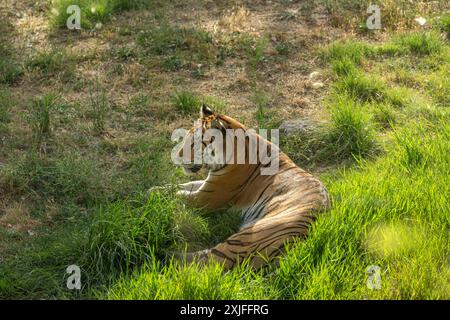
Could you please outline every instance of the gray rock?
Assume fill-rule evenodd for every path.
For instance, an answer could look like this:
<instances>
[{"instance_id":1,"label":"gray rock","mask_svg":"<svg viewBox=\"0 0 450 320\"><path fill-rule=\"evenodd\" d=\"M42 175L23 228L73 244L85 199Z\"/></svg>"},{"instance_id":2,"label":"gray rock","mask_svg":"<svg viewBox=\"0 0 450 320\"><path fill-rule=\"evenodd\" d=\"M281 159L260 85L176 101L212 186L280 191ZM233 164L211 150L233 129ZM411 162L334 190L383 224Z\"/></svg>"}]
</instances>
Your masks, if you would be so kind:
<instances>
[{"instance_id":1,"label":"gray rock","mask_svg":"<svg viewBox=\"0 0 450 320\"><path fill-rule=\"evenodd\" d=\"M287 120L282 123L279 128L280 132L280 133L289 135L294 133L301 132L308 132L310 131L317 126L317 123L308 119L298 119L294 120Z\"/></svg>"}]
</instances>

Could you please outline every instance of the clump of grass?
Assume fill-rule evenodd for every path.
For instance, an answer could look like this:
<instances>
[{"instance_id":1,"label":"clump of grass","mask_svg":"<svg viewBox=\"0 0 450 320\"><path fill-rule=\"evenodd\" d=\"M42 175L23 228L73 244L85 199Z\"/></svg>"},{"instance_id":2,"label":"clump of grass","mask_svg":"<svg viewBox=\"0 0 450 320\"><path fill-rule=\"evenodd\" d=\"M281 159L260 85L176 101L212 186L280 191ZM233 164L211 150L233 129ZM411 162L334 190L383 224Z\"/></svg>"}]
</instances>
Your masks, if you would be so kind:
<instances>
[{"instance_id":1,"label":"clump of grass","mask_svg":"<svg viewBox=\"0 0 450 320\"><path fill-rule=\"evenodd\" d=\"M333 60L342 61L346 61L351 62L358 65L361 64L363 58L372 53L372 49L367 45L363 43L351 40L352 41L339 42L335 42L327 46L325 49L320 52L322 58L326 61L335 61Z\"/></svg>"},{"instance_id":2,"label":"clump of grass","mask_svg":"<svg viewBox=\"0 0 450 320\"><path fill-rule=\"evenodd\" d=\"M285 41L279 41L275 46L275 50L277 51L278 55L285 56L286 56L289 54L290 50L289 43Z\"/></svg>"},{"instance_id":3,"label":"clump of grass","mask_svg":"<svg viewBox=\"0 0 450 320\"><path fill-rule=\"evenodd\" d=\"M11 115L10 112L12 105L13 101L11 95L8 91L4 90L0 90L0 125L8 123L10 120Z\"/></svg>"},{"instance_id":4,"label":"clump of grass","mask_svg":"<svg viewBox=\"0 0 450 320\"><path fill-rule=\"evenodd\" d=\"M439 71L427 76L428 80L426 83L426 88L436 103L437 104L444 107L450 105L450 66L443 65Z\"/></svg>"},{"instance_id":5,"label":"clump of grass","mask_svg":"<svg viewBox=\"0 0 450 320\"><path fill-rule=\"evenodd\" d=\"M276 112L270 108L271 102L272 102L270 96L260 90L258 90L252 95L251 100L256 107L255 116L259 128L264 129L270 129L279 127L280 123L280 119L277 116Z\"/></svg>"},{"instance_id":6,"label":"clump of grass","mask_svg":"<svg viewBox=\"0 0 450 320\"><path fill-rule=\"evenodd\" d=\"M13 84L18 81L18 80L23 73L23 70L13 61L8 57L9 58L1 57L0 55L0 84Z\"/></svg>"},{"instance_id":7,"label":"clump of grass","mask_svg":"<svg viewBox=\"0 0 450 320\"><path fill-rule=\"evenodd\" d=\"M411 131L396 131L394 136L399 147L398 152L399 158L399 162L402 167L408 171L413 170L417 168L422 168L426 165L427 161L428 155L422 141L418 140L413 137L424 134L425 129L419 125L416 125L413 130L416 130L415 134L411 134Z\"/></svg>"},{"instance_id":8,"label":"clump of grass","mask_svg":"<svg viewBox=\"0 0 450 320\"><path fill-rule=\"evenodd\" d=\"M370 157L376 153L379 149L376 141L375 128L372 123L370 114L368 112L368 106L359 102L348 96L333 96L329 106L331 117L331 123L319 123L312 125L308 130L301 130L295 133L280 138L281 149L289 155L295 162L303 167L312 168L317 166L337 163L347 163L352 161L356 158Z\"/></svg>"},{"instance_id":9,"label":"clump of grass","mask_svg":"<svg viewBox=\"0 0 450 320\"><path fill-rule=\"evenodd\" d=\"M373 153L376 146L374 131L367 112L363 109L359 103L355 103L351 98L345 97L337 97L337 99L331 106L331 127L326 137L327 141L332 145L333 153L340 158L346 158L354 156L366 156Z\"/></svg>"},{"instance_id":10,"label":"clump of grass","mask_svg":"<svg viewBox=\"0 0 450 320\"><path fill-rule=\"evenodd\" d=\"M171 97L171 101L173 106L179 111L183 113L189 114L191 113L198 112L201 103L201 99L196 95L193 92L185 90L181 90L183 91L175 92Z\"/></svg>"},{"instance_id":11,"label":"clump of grass","mask_svg":"<svg viewBox=\"0 0 450 320\"><path fill-rule=\"evenodd\" d=\"M179 59L183 56L190 61L196 62L207 63L215 62L217 54L216 49L213 43L211 34L205 31L192 28L180 28L172 26L166 22L162 22L159 27L139 32L137 40L138 44L143 48L145 52L161 55L171 55ZM165 59L165 67L172 66L174 61L170 63Z\"/></svg>"},{"instance_id":12,"label":"clump of grass","mask_svg":"<svg viewBox=\"0 0 450 320\"><path fill-rule=\"evenodd\" d=\"M162 259L168 251L175 249L177 244L182 241L183 237L176 224L176 217L187 210L182 207L180 202L169 196L160 192L151 192L147 199L136 200L129 202L117 202L100 209L97 220L90 229L87 252L91 266L95 268L95 274L110 274L116 272L128 272L147 261L151 262L153 258Z\"/></svg>"},{"instance_id":13,"label":"clump of grass","mask_svg":"<svg viewBox=\"0 0 450 320\"><path fill-rule=\"evenodd\" d=\"M250 47L246 50L248 58L250 61L251 66L255 69L262 63L266 60L265 52L268 47L269 43L268 37L264 36L256 40L256 42Z\"/></svg>"},{"instance_id":14,"label":"clump of grass","mask_svg":"<svg viewBox=\"0 0 450 320\"><path fill-rule=\"evenodd\" d=\"M23 72L22 67L15 61L11 47L11 40L5 36L11 33L10 31L12 28L6 21L2 20L0 23L0 84L7 84L11 85L18 81Z\"/></svg>"},{"instance_id":15,"label":"clump of grass","mask_svg":"<svg viewBox=\"0 0 450 320\"><path fill-rule=\"evenodd\" d=\"M29 70L35 70L39 72L43 75L47 77L54 76L58 75L63 81L68 81L72 80L75 76L75 60L73 56L72 56L64 50L59 48L53 48L46 50L37 52L28 59L25 63L26 68Z\"/></svg>"},{"instance_id":16,"label":"clump of grass","mask_svg":"<svg viewBox=\"0 0 450 320\"><path fill-rule=\"evenodd\" d=\"M30 111L29 122L32 129L33 135L33 139L38 146L46 139L50 136L52 129L52 113L56 105L57 101L57 97L53 94L47 94L42 97L38 99L33 101L31 110Z\"/></svg>"},{"instance_id":17,"label":"clump of grass","mask_svg":"<svg viewBox=\"0 0 450 320\"><path fill-rule=\"evenodd\" d=\"M90 103L89 116L92 120L94 132L97 134L100 134L104 132L105 128L106 117L108 113L109 109L109 105L105 90L97 84L96 90L91 89L90 94Z\"/></svg>"},{"instance_id":18,"label":"clump of grass","mask_svg":"<svg viewBox=\"0 0 450 320\"><path fill-rule=\"evenodd\" d=\"M208 106L215 112L220 114L221 113L225 113L226 111L226 102L217 97L213 96L203 96L202 99L202 103Z\"/></svg>"},{"instance_id":19,"label":"clump of grass","mask_svg":"<svg viewBox=\"0 0 450 320\"><path fill-rule=\"evenodd\" d=\"M128 46L125 45L120 47L115 50L115 57L123 61L127 61L132 60L132 59L137 57L136 51L134 47Z\"/></svg>"},{"instance_id":20,"label":"clump of grass","mask_svg":"<svg viewBox=\"0 0 450 320\"><path fill-rule=\"evenodd\" d=\"M164 136L157 138L150 136L142 136L131 144L129 152L130 154L126 162L127 172L117 174L113 180L118 184L113 188L117 190L118 197L126 197L130 194L138 192L142 192L153 186L169 182L177 172L173 170L173 166L170 157L170 151L173 146L169 137Z\"/></svg>"},{"instance_id":21,"label":"clump of grass","mask_svg":"<svg viewBox=\"0 0 450 320\"><path fill-rule=\"evenodd\" d=\"M56 28L65 28L70 15L67 12L67 8L72 5L76 5L80 8L81 28L93 28L98 23L103 23L109 21L113 14L127 10L134 10L142 8L147 8L155 2L151 0L52 0L50 8L50 25Z\"/></svg>"},{"instance_id":22,"label":"clump of grass","mask_svg":"<svg viewBox=\"0 0 450 320\"><path fill-rule=\"evenodd\" d=\"M164 58L163 65L164 70L169 71L173 71L181 69L183 65L183 60L182 62L181 58L176 55L172 55L165 59Z\"/></svg>"},{"instance_id":23,"label":"clump of grass","mask_svg":"<svg viewBox=\"0 0 450 320\"><path fill-rule=\"evenodd\" d=\"M351 74L348 76L341 77L335 84L335 89L339 92L354 97L362 102L379 101L383 100L385 91L385 87L383 83L377 79L372 77L370 78L360 73L355 74Z\"/></svg>"},{"instance_id":24,"label":"clump of grass","mask_svg":"<svg viewBox=\"0 0 450 320\"><path fill-rule=\"evenodd\" d=\"M6 166L2 173L5 184L11 192L15 192L27 194L32 194L47 199L51 199L68 203L74 203L82 205L92 205L105 198L109 188L104 184L105 180L98 165L95 160L73 152L69 152L50 158L40 156L33 152L31 152L19 158L15 163Z\"/></svg>"},{"instance_id":25,"label":"clump of grass","mask_svg":"<svg viewBox=\"0 0 450 320\"><path fill-rule=\"evenodd\" d=\"M334 73L339 77L349 77L355 75L357 71L355 64L350 60L346 58L342 59L344 60L334 60L331 62L331 66Z\"/></svg>"},{"instance_id":26,"label":"clump of grass","mask_svg":"<svg viewBox=\"0 0 450 320\"><path fill-rule=\"evenodd\" d=\"M435 53L439 53L442 49L442 41L438 33L432 32L415 32L410 34L402 35L396 40L398 44L402 46L407 49L411 53L417 55L430 55Z\"/></svg>"},{"instance_id":27,"label":"clump of grass","mask_svg":"<svg viewBox=\"0 0 450 320\"><path fill-rule=\"evenodd\" d=\"M155 299L255 299L269 299L276 296L275 291L270 287L264 286L265 279L262 273L253 271L245 267L238 268L230 273L223 273L222 268L218 264L204 267L192 265L181 268L178 264L172 262L167 265L163 266L159 263L148 264L142 269L136 272L130 277L122 277L117 284L112 287L107 293L99 296L99 298L114 299L134 299L138 300ZM174 290L161 290L162 287L166 287L168 284Z\"/></svg>"},{"instance_id":28,"label":"clump of grass","mask_svg":"<svg viewBox=\"0 0 450 320\"><path fill-rule=\"evenodd\" d=\"M389 103L393 106L395 107L402 108L407 107L410 102L414 100L413 95L413 94L409 88L403 87L397 87L395 88L385 88L383 96L385 101Z\"/></svg>"},{"instance_id":29,"label":"clump of grass","mask_svg":"<svg viewBox=\"0 0 450 320\"><path fill-rule=\"evenodd\" d=\"M375 104L373 107L373 111L372 111L374 116L373 118L375 122L379 124L382 128L388 128L392 129L396 122L396 115L393 109L389 104L381 103L379 104Z\"/></svg>"},{"instance_id":30,"label":"clump of grass","mask_svg":"<svg viewBox=\"0 0 450 320\"><path fill-rule=\"evenodd\" d=\"M443 15L442 15L437 23L441 31L445 33L447 37L447 39L450 39L450 14L445 14Z\"/></svg>"}]
</instances>

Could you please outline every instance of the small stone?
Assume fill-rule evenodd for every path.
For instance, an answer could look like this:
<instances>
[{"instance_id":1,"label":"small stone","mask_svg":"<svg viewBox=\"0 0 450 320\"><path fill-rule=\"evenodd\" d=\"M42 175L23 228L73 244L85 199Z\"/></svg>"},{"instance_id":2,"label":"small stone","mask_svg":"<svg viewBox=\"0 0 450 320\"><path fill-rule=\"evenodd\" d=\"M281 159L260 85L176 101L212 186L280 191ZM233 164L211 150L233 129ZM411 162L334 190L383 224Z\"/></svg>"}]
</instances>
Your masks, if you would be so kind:
<instances>
[{"instance_id":1,"label":"small stone","mask_svg":"<svg viewBox=\"0 0 450 320\"><path fill-rule=\"evenodd\" d=\"M307 132L312 130L316 125L317 124L312 121L307 119L298 119L294 120L287 120L282 123L279 128L280 132L284 134L290 134L298 132Z\"/></svg>"},{"instance_id":2,"label":"small stone","mask_svg":"<svg viewBox=\"0 0 450 320\"><path fill-rule=\"evenodd\" d=\"M312 84L312 88L317 89L324 87L324 83L320 82L315 82Z\"/></svg>"},{"instance_id":3,"label":"small stone","mask_svg":"<svg viewBox=\"0 0 450 320\"><path fill-rule=\"evenodd\" d=\"M317 79L320 75L321 74L317 71L312 72L309 76L308 75L309 80L313 80Z\"/></svg>"},{"instance_id":4,"label":"small stone","mask_svg":"<svg viewBox=\"0 0 450 320\"><path fill-rule=\"evenodd\" d=\"M35 234L33 231L29 230L27 231L29 236L34 236Z\"/></svg>"},{"instance_id":5,"label":"small stone","mask_svg":"<svg viewBox=\"0 0 450 320\"><path fill-rule=\"evenodd\" d=\"M95 29L100 30L102 27L103 26L102 23L96 23L95 28Z\"/></svg>"},{"instance_id":6,"label":"small stone","mask_svg":"<svg viewBox=\"0 0 450 320\"><path fill-rule=\"evenodd\" d=\"M427 21L426 19L422 17L419 17L414 19L420 26L424 26L425 25Z\"/></svg>"}]
</instances>

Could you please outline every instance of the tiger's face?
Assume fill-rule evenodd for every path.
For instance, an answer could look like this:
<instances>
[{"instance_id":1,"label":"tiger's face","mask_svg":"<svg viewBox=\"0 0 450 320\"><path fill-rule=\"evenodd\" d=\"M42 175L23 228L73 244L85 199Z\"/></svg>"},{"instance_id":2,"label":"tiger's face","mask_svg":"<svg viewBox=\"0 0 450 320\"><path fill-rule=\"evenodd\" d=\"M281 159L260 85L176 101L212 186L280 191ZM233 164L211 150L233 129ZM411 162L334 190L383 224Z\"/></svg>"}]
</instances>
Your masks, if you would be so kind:
<instances>
[{"instance_id":1,"label":"tiger's face","mask_svg":"<svg viewBox=\"0 0 450 320\"><path fill-rule=\"evenodd\" d=\"M207 171L216 171L222 168L226 165L225 156L226 153L225 146L227 124L221 119L219 115L215 113L208 107L202 106L200 113L200 117L192 128L188 131L178 152L178 156L185 159L190 157L190 161L185 161L182 165L184 172L188 175L195 175L203 169ZM217 148L211 148L213 142L220 143L217 139L222 140L222 148L223 152L217 152ZM185 156L185 152L190 153Z\"/></svg>"}]
</instances>

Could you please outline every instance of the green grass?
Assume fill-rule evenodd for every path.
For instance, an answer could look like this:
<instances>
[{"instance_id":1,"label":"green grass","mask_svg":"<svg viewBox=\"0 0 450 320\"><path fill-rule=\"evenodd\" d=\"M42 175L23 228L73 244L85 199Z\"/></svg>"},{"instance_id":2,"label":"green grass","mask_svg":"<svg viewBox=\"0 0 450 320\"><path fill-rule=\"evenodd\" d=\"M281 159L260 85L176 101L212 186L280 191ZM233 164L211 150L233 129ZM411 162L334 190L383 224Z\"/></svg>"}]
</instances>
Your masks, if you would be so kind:
<instances>
[{"instance_id":1,"label":"green grass","mask_svg":"<svg viewBox=\"0 0 450 320\"><path fill-rule=\"evenodd\" d=\"M202 299L449 299L449 213L450 114L448 108L448 43L438 40L433 33L426 33L423 39L413 34L402 35L382 45L353 41L331 43L322 53L324 66L332 72L330 91L323 101L326 121L307 131L281 137L281 147L298 165L316 171L332 196L332 208L315 222L309 237L290 246L277 267L271 266L256 271L244 265L226 273L216 264L204 268L183 265L171 259L172 253L211 247L235 232L240 221L238 214L231 210L219 210L209 213L191 208L174 195L175 188L147 193L152 186L184 182L188 179L170 162L170 131L147 122L160 102L152 93L144 91L123 101L108 100L102 87L92 88L85 104L49 94L24 103L8 88L0 90L0 123L11 131L0 142L5 145L0 167L0 193L25 205L32 217L43 222L33 230L38 235L33 237L10 228L0 227L0 248L6 257L0 265L0 298ZM113 54L121 62L137 59L145 64L156 57L166 71L182 71L189 63L201 61L217 62L221 55L237 57L251 47L256 68L271 61L265 57L266 40L249 39L244 35L235 35L235 43L217 45L207 33L162 24L139 35L138 47L122 47ZM226 113L226 102L212 96L200 96L189 90L180 90L163 100L186 117L197 114L201 104L206 103L216 111ZM34 55L27 63L27 70L50 79L58 78L65 70L65 58L50 50ZM250 97L255 109L254 118L261 127L277 127L279 118L270 96L257 89ZM65 268L72 263L81 266L83 287L79 292L67 290ZM381 290L367 289L367 269L371 264L381 267ZM10 142L17 134L16 121L27 120L26 139ZM402 69L404 79L416 79L414 88L389 76ZM47 147L29 150L31 135ZM111 137L119 126L126 128L122 137ZM144 134L133 127L136 123L142 128L156 130ZM80 116L82 127L73 129L75 116ZM3 157L11 149L12 153L4 165ZM173 123L173 116L159 120ZM135 8L126 6L113 12Z\"/></svg>"},{"instance_id":2,"label":"green grass","mask_svg":"<svg viewBox=\"0 0 450 320\"><path fill-rule=\"evenodd\" d=\"M70 203L75 203L86 206L95 204L101 200L105 200L108 189L102 184L107 183L108 177L103 176L98 165L92 158L84 157L80 154L73 152L68 152L60 154L51 158L39 155L33 151L19 158L13 163L6 166L1 170L2 186L6 192L24 194L31 194L35 197Z\"/></svg>"},{"instance_id":3,"label":"green grass","mask_svg":"<svg viewBox=\"0 0 450 320\"><path fill-rule=\"evenodd\" d=\"M110 108L108 100L106 96L106 92L97 84L94 93L94 88L91 88L90 97L90 103L88 115L92 121L93 129L96 134L100 134L104 132L106 124L106 117Z\"/></svg>"},{"instance_id":4,"label":"green grass","mask_svg":"<svg viewBox=\"0 0 450 320\"><path fill-rule=\"evenodd\" d=\"M450 13L449 15L448 13L441 16L437 24L439 27L439 28L441 31L446 33L447 39L450 39Z\"/></svg>"},{"instance_id":5,"label":"green grass","mask_svg":"<svg viewBox=\"0 0 450 320\"><path fill-rule=\"evenodd\" d=\"M55 108L57 101L57 97L52 94L47 94L33 102L31 110L30 109L29 123L32 129L33 137L34 142L39 146L43 141L43 140L49 137L51 133L52 129L52 113Z\"/></svg>"},{"instance_id":6,"label":"green grass","mask_svg":"<svg viewBox=\"0 0 450 320\"><path fill-rule=\"evenodd\" d=\"M395 124L397 121L396 119L397 117L393 107L388 104L375 104L373 107L373 112L372 110L374 122L381 126L383 128L388 128L392 129Z\"/></svg>"},{"instance_id":7,"label":"green grass","mask_svg":"<svg viewBox=\"0 0 450 320\"><path fill-rule=\"evenodd\" d=\"M141 47L144 57L154 54L167 56L162 63L164 70L171 71L181 68L183 64L196 64L201 63L212 64L217 62L217 49L213 42L212 35L208 32L200 29L190 28L180 28L172 25L163 20L157 27L151 26L140 32L137 38L137 42Z\"/></svg>"},{"instance_id":8,"label":"green grass","mask_svg":"<svg viewBox=\"0 0 450 320\"><path fill-rule=\"evenodd\" d=\"M270 96L261 90L256 90L252 96L251 95L251 100L256 107L256 112L255 110L254 116L257 122L258 128L262 129L266 129L270 130L271 129L278 128L281 123L280 118L274 109L275 108L271 106L272 100Z\"/></svg>"},{"instance_id":9,"label":"green grass","mask_svg":"<svg viewBox=\"0 0 450 320\"><path fill-rule=\"evenodd\" d=\"M80 7L81 23L81 27L86 29L93 28L98 23L104 23L110 20L113 15L119 12L127 10L135 10L144 8L148 8L156 2L152 0L53 0L51 3L49 17L50 15L50 25L56 28L66 28L67 19L71 16L67 12L67 8L72 5L76 5Z\"/></svg>"},{"instance_id":10,"label":"green grass","mask_svg":"<svg viewBox=\"0 0 450 320\"><path fill-rule=\"evenodd\" d=\"M11 117L11 111L13 103L13 100L9 92L5 90L0 90L0 135L7 135L5 134L9 131L8 128L8 124L10 123Z\"/></svg>"},{"instance_id":11,"label":"green grass","mask_svg":"<svg viewBox=\"0 0 450 320\"><path fill-rule=\"evenodd\" d=\"M22 67L16 60L13 50L11 49L12 45L11 46L12 39L6 36L11 34L12 27L7 21L2 19L0 23L0 84L8 84L10 85L16 83L20 78L23 73Z\"/></svg>"},{"instance_id":12,"label":"green grass","mask_svg":"<svg viewBox=\"0 0 450 320\"><path fill-rule=\"evenodd\" d=\"M346 97L338 97L331 107L331 127L327 133L326 139L327 143L335 146L333 156L340 158L344 158L352 156L366 156L373 152L375 148L375 137L370 119L367 112L361 105Z\"/></svg>"},{"instance_id":13,"label":"green grass","mask_svg":"<svg viewBox=\"0 0 450 320\"><path fill-rule=\"evenodd\" d=\"M348 77L353 76L356 72L356 68L354 62L352 61L346 57L342 57L341 59L333 60L332 63L332 69L335 74L339 77Z\"/></svg>"},{"instance_id":14,"label":"green grass","mask_svg":"<svg viewBox=\"0 0 450 320\"><path fill-rule=\"evenodd\" d=\"M12 107L13 101L11 95L8 91L4 90L0 90L0 124L7 124L10 120L11 115L10 112Z\"/></svg>"},{"instance_id":15,"label":"green grass","mask_svg":"<svg viewBox=\"0 0 450 320\"><path fill-rule=\"evenodd\" d=\"M368 77L361 74L352 74L345 77L340 78L338 82L336 82L335 87L338 92L349 95L358 99L362 102L379 101L383 99L384 88L384 84L375 77Z\"/></svg>"},{"instance_id":16,"label":"green grass","mask_svg":"<svg viewBox=\"0 0 450 320\"><path fill-rule=\"evenodd\" d=\"M213 96L200 96L189 90L182 90L175 92L171 95L170 99L173 107L177 110L184 114L194 114L199 112L201 105L205 104L211 108L218 113L223 113L226 109L226 103L218 98Z\"/></svg>"},{"instance_id":17,"label":"green grass","mask_svg":"<svg viewBox=\"0 0 450 320\"><path fill-rule=\"evenodd\" d=\"M442 50L442 41L439 34L434 32L418 32L400 36L398 40L397 40L400 45L408 49L410 53L417 55L428 55L438 53Z\"/></svg>"},{"instance_id":18,"label":"green grass","mask_svg":"<svg viewBox=\"0 0 450 320\"><path fill-rule=\"evenodd\" d=\"M278 269L253 272L245 267L224 275L219 268L213 266L200 270L194 266L181 268L172 264L164 265L156 263L148 265L131 276L125 276L101 297L131 299L245 299L272 298L309 299L448 299L449 295L447 279L450 271L447 264L449 219L448 215L449 205L445 196L449 191L447 180L450 173L446 164L450 160L448 140L450 133L447 116L433 123L423 119L407 125L396 133L400 136L389 148L389 153L372 162L360 162L358 168L323 176L333 197L333 209L319 219L307 241L296 243L281 261ZM381 269L381 290L371 290L366 287L367 275L364 271L371 265L378 265ZM419 162L410 156L412 147L427 155L425 159ZM425 141L416 138L421 135ZM426 162L427 170L422 169Z\"/></svg>"},{"instance_id":19,"label":"green grass","mask_svg":"<svg viewBox=\"0 0 450 320\"><path fill-rule=\"evenodd\" d=\"M25 63L25 67L30 71L35 71L39 75L47 78L56 77L65 82L69 82L75 78L76 62L76 57L60 48L54 48L36 52L30 57L29 57Z\"/></svg>"},{"instance_id":20,"label":"green grass","mask_svg":"<svg viewBox=\"0 0 450 320\"><path fill-rule=\"evenodd\" d=\"M198 112L199 109L201 104L201 99L191 91L184 90L184 91L175 92L171 97L171 101L173 106L179 111L186 114Z\"/></svg>"},{"instance_id":21,"label":"green grass","mask_svg":"<svg viewBox=\"0 0 450 320\"><path fill-rule=\"evenodd\" d=\"M3 57L0 57L0 83L5 84L13 84L18 81L18 80L23 73L23 70L13 61L8 57L7 58Z\"/></svg>"}]
</instances>

